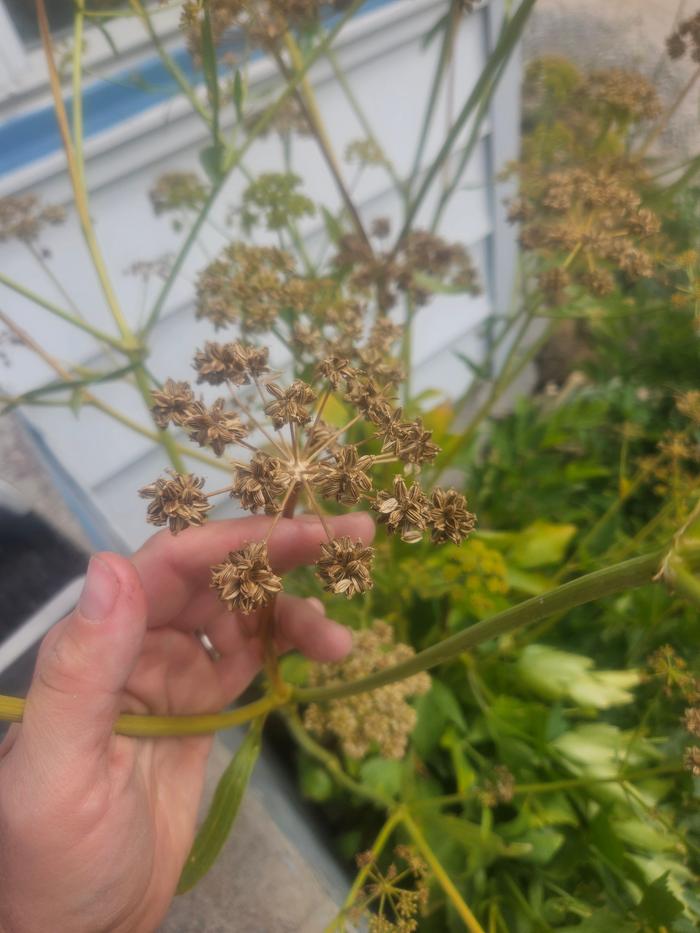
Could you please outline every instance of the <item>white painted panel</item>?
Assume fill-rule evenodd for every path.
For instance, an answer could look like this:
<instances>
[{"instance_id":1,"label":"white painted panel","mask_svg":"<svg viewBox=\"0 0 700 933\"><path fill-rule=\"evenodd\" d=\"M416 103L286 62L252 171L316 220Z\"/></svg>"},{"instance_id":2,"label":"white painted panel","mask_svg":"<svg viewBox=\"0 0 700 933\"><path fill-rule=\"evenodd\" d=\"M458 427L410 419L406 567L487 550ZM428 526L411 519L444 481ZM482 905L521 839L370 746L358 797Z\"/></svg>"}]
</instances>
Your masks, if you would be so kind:
<instances>
[{"instance_id":1,"label":"white painted panel","mask_svg":"<svg viewBox=\"0 0 700 933\"><path fill-rule=\"evenodd\" d=\"M92 184L92 215L123 306L131 322L137 325L158 288L154 281L145 297L142 282L123 273L130 263L176 250L183 236L172 231L168 220L154 217L146 195L156 178L165 171L197 169L203 134L195 118L184 117L181 102L173 102L132 122L140 128L120 127L89 143L88 174ZM377 30L363 32L360 24L339 53L352 85L389 156L403 171L408 168L419 129L436 49L423 50L420 38L445 4L414 0L397 4L391 20L388 7L372 15ZM85 408L78 421L72 413L53 409L28 409L28 415L69 470L94 496L121 534L134 546L151 532L143 520L144 506L134 490L157 477L165 459L150 441ZM485 134L440 229L446 237L469 243L484 283L493 291L495 263L507 264L494 249L494 217L500 224L499 236L512 240L510 232L504 229L492 183L502 150L512 157L517 133L504 117L484 127ZM490 294L474 299L463 296L439 296L416 316L414 336L416 367L413 383L418 391L432 386L451 395L462 391L470 379L467 370L454 354L456 349L478 358L481 346L476 327L490 309ZM208 224L168 302L167 313L156 330L150 366L157 377L188 377L193 348L212 336L210 325L195 320L192 309L195 274L226 240ZM74 216L65 227L47 233L53 265L93 324L115 332L88 260ZM61 360L105 365L104 359L94 358L95 342L0 286L0 305ZM461 103L483 65L488 34L484 11L467 19L456 43L453 99ZM314 68L318 99L339 154L349 142L363 135L327 64ZM300 139L294 143L294 164L310 196L335 210L339 205L336 189L314 142ZM375 167L355 180L355 195L364 219L388 215L397 229L402 218L399 202L387 189L386 173ZM66 303L22 247L4 243L0 249L0 269L62 305ZM45 365L22 351L21 364L0 373L0 383L20 392L41 383L48 376ZM115 383L99 387L98 396L146 426L148 421L143 402L131 386ZM276 136L254 144L245 162L253 173L281 169L281 152ZM43 180L32 188L48 201L67 198L66 179L46 160ZM230 206L239 202L245 181L240 174L233 176L211 217L221 225ZM454 113L444 99L437 110L427 154L434 154ZM322 241L318 218L305 223L302 230L313 253ZM439 189L425 203L417 222L429 223ZM517 75L500 92L502 104L517 97ZM261 81L270 73L266 62L254 66ZM491 125L500 133L496 141L489 134ZM345 164L344 170L351 180L355 170Z\"/></svg>"}]
</instances>

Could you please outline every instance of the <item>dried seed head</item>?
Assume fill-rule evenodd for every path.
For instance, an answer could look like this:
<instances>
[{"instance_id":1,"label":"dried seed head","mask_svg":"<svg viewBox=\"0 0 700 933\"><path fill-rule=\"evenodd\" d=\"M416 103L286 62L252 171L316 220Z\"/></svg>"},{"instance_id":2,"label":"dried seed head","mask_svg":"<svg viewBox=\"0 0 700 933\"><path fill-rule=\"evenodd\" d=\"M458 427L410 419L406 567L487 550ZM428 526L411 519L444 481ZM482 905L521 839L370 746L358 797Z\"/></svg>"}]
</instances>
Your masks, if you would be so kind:
<instances>
[{"instance_id":1,"label":"dried seed head","mask_svg":"<svg viewBox=\"0 0 700 933\"><path fill-rule=\"evenodd\" d=\"M326 379L334 390L338 388L342 380L349 381L356 379L357 375L357 371L345 357L332 356L323 360L316 366L316 379Z\"/></svg>"},{"instance_id":2,"label":"dried seed head","mask_svg":"<svg viewBox=\"0 0 700 933\"><path fill-rule=\"evenodd\" d=\"M432 491L431 500L430 523L432 531L432 542L439 543L449 540L456 544L460 544L473 531L476 524L476 516L467 510L467 501L465 497L453 489L444 489L437 487Z\"/></svg>"},{"instance_id":3,"label":"dried seed head","mask_svg":"<svg viewBox=\"0 0 700 933\"><path fill-rule=\"evenodd\" d=\"M375 380L360 373L356 379L352 381L344 398L357 408L359 412L363 414L366 419L376 425L383 425L393 415L393 408L386 396L384 387L380 386Z\"/></svg>"},{"instance_id":4,"label":"dried seed head","mask_svg":"<svg viewBox=\"0 0 700 933\"><path fill-rule=\"evenodd\" d=\"M229 553L228 558L223 562L212 567L211 586L218 591L218 595L230 611L238 610L245 614L249 614L259 608L266 606L274 595L282 589L282 580L270 567L266 543L250 543L240 550Z\"/></svg>"},{"instance_id":5,"label":"dried seed head","mask_svg":"<svg viewBox=\"0 0 700 933\"><path fill-rule=\"evenodd\" d=\"M198 210L207 198L207 189L195 173L175 171L163 174L156 182L149 192L149 196L156 215L179 210Z\"/></svg>"},{"instance_id":6,"label":"dried seed head","mask_svg":"<svg viewBox=\"0 0 700 933\"><path fill-rule=\"evenodd\" d=\"M198 373L197 381L217 385L228 382L234 385L250 384L252 376L256 378L268 372L268 348L251 347L237 342L221 344L214 342L206 342L204 349L196 352L193 364Z\"/></svg>"},{"instance_id":7,"label":"dried seed head","mask_svg":"<svg viewBox=\"0 0 700 933\"><path fill-rule=\"evenodd\" d=\"M37 197L32 194L22 194L20 195L9 195L0 199L0 242L12 239L16 239L26 243L32 243L37 240L43 228L47 225L56 225L65 221L66 211L61 205L50 205L42 207Z\"/></svg>"},{"instance_id":8,"label":"dried seed head","mask_svg":"<svg viewBox=\"0 0 700 933\"><path fill-rule=\"evenodd\" d=\"M230 496L239 498L241 507L254 513L261 509L270 514L278 513L280 506L276 501L287 489L293 480L281 461L262 452L257 452L248 463L234 460L234 475Z\"/></svg>"},{"instance_id":9,"label":"dried seed head","mask_svg":"<svg viewBox=\"0 0 700 933\"><path fill-rule=\"evenodd\" d=\"M273 247L251 246L240 243L233 243L225 248L219 257L207 266L199 276L197 282L197 317L205 317L212 321L217 328L238 322L245 333L257 333L269 330L276 322L281 308L290 306L289 280L293 274L295 265L293 257L287 252Z\"/></svg>"},{"instance_id":10,"label":"dried seed head","mask_svg":"<svg viewBox=\"0 0 700 933\"><path fill-rule=\"evenodd\" d=\"M432 432L424 428L420 418L413 421L396 424L392 421L391 434L385 439L383 450L390 451L403 462L419 465L432 462L440 452L440 448L431 441Z\"/></svg>"},{"instance_id":11,"label":"dried seed head","mask_svg":"<svg viewBox=\"0 0 700 933\"><path fill-rule=\"evenodd\" d=\"M176 534L191 525L198 526L203 524L207 517L207 513L212 507L202 489L205 479L189 474L178 474L170 470L171 479L159 478L153 483L139 490L139 495L144 498L154 500L149 503L147 511L147 520L157 526L168 524L171 532Z\"/></svg>"},{"instance_id":12,"label":"dried seed head","mask_svg":"<svg viewBox=\"0 0 700 933\"><path fill-rule=\"evenodd\" d=\"M415 710L406 702L409 698L426 693L430 687L430 678L426 672L421 673L366 693L331 701L323 706L312 704L307 708L304 719L307 728L322 737L329 735L337 738L345 754L352 758L363 758L376 746L384 757L399 759L404 756L408 739L416 723ZM353 653L342 662L312 665L310 680L311 686L322 686L328 683L351 682L388 668L413 656L415 651L408 645L394 643L393 629L384 622L376 620L371 628L355 632Z\"/></svg>"},{"instance_id":13,"label":"dried seed head","mask_svg":"<svg viewBox=\"0 0 700 933\"><path fill-rule=\"evenodd\" d=\"M378 512L378 522L386 525L388 533L399 534L406 543L416 543L421 539L431 519L431 509L429 501L419 484L415 482L408 488L402 476L395 476L393 486L393 494L381 490L371 504L372 508Z\"/></svg>"},{"instance_id":14,"label":"dried seed head","mask_svg":"<svg viewBox=\"0 0 700 933\"><path fill-rule=\"evenodd\" d=\"M372 588L371 568L375 549L364 545L360 540L354 543L348 536L330 540L330 541L321 545L321 556L316 564L319 578L323 583L324 589L337 595L343 595L349 599Z\"/></svg>"},{"instance_id":15,"label":"dried seed head","mask_svg":"<svg viewBox=\"0 0 700 933\"><path fill-rule=\"evenodd\" d=\"M307 406L313 403L316 399L316 392L306 383L301 380L296 379L285 390L275 383L271 382L266 383L266 389L273 396L274 400L264 407L264 411L271 419L275 428L279 429L286 424L307 424L311 419L311 414Z\"/></svg>"},{"instance_id":16,"label":"dried seed head","mask_svg":"<svg viewBox=\"0 0 700 933\"><path fill-rule=\"evenodd\" d=\"M368 472L373 462L372 456L360 456L356 447L349 445L341 447L331 455L328 461L320 463L314 479L314 485L324 498L332 499L350 505L357 503L361 496L369 494L373 486Z\"/></svg>"},{"instance_id":17,"label":"dried seed head","mask_svg":"<svg viewBox=\"0 0 700 933\"><path fill-rule=\"evenodd\" d=\"M216 456L222 456L227 445L240 443L247 435L248 431L237 414L224 409L225 399L217 399L211 407L198 400L191 405L189 414L184 420L183 425L189 437L201 446L210 447Z\"/></svg>"},{"instance_id":18,"label":"dried seed head","mask_svg":"<svg viewBox=\"0 0 700 933\"><path fill-rule=\"evenodd\" d=\"M694 777L700 777L700 747L696 746L686 748L684 756L684 766L686 770L690 771Z\"/></svg>"},{"instance_id":19,"label":"dried seed head","mask_svg":"<svg viewBox=\"0 0 700 933\"><path fill-rule=\"evenodd\" d=\"M162 429L167 428L170 423L181 426L190 414L195 400L190 384L184 381L178 382L168 378L161 390L153 390L151 394L154 404L151 410L155 423Z\"/></svg>"},{"instance_id":20,"label":"dried seed head","mask_svg":"<svg viewBox=\"0 0 700 933\"><path fill-rule=\"evenodd\" d=\"M700 708L696 707L690 707L685 710L683 721L686 731L696 736L700 737Z\"/></svg>"},{"instance_id":21,"label":"dried seed head","mask_svg":"<svg viewBox=\"0 0 700 933\"><path fill-rule=\"evenodd\" d=\"M292 173L264 173L251 182L243 193L241 215L243 227L247 230L262 222L268 230L279 230L287 226L288 222L316 214L313 202L298 190L302 182L300 177Z\"/></svg>"}]
</instances>

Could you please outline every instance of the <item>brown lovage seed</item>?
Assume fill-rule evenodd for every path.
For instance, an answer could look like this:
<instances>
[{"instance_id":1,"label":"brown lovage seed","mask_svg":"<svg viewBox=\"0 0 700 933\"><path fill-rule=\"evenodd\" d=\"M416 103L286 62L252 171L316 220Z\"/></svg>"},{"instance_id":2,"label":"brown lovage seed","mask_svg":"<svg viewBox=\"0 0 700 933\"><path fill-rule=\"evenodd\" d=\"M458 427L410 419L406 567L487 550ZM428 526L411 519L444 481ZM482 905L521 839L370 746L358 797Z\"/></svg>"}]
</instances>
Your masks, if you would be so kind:
<instances>
[{"instance_id":1,"label":"brown lovage seed","mask_svg":"<svg viewBox=\"0 0 700 933\"><path fill-rule=\"evenodd\" d=\"M218 398L210 408L202 402L194 402L188 415L184 420L183 425L189 437L201 446L210 447L216 456L222 456L226 447L230 444L237 444L247 436L248 431L241 421L238 415L224 409L225 401Z\"/></svg>"},{"instance_id":2,"label":"brown lovage seed","mask_svg":"<svg viewBox=\"0 0 700 933\"><path fill-rule=\"evenodd\" d=\"M321 556L316 564L319 578L323 583L324 589L337 595L343 595L349 599L372 588L371 567L374 555L374 548L364 545L361 541L353 542L349 537L345 536L327 542L321 545Z\"/></svg>"},{"instance_id":3,"label":"brown lovage seed","mask_svg":"<svg viewBox=\"0 0 700 933\"><path fill-rule=\"evenodd\" d=\"M372 482L367 473L373 463L372 456L360 456L356 447L350 445L338 448L329 460L321 463L314 479L314 484L324 498L332 499L350 505L357 503L361 496L368 494L372 488Z\"/></svg>"},{"instance_id":4,"label":"brown lovage seed","mask_svg":"<svg viewBox=\"0 0 700 933\"><path fill-rule=\"evenodd\" d=\"M241 507L254 513L261 509L270 514L277 513L281 508L275 500L290 486L291 476L282 461L259 451L247 462L234 460L234 477L231 489L231 497L240 498Z\"/></svg>"},{"instance_id":5,"label":"brown lovage seed","mask_svg":"<svg viewBox=\"0 0 700 933\"><path fill-rule=\"evenodd\" d=\"M275 574L269 563L267 545L263 542L249 544L237 551L230 552L226 560L212 567L211 576L211 587L217 590L219 597L230 611L238 611L248 614L267 605L275 594L282 590L282 579Z\"/></svg>"},{"instance_id":6,"label":"brown lovage seed","mask_svg":"<svg viewBox=\"0 0 700 933\"><path fill-rule=\"evenodd\" d=\"M441 543L449 540L458 545L474 530L476 523L476 516L467 510L467 501L465 497L453 489L443 489L438 487L433 490L431 497L430 523L432 531L431 540L435 543Z\"/></svg>"},{"instance_id":7,"label":"brown lovage seed","mask_svg":"<svg viewBox=\"0 0 700 933\"><path fill-rule=\"evenodd\" d=\"M169 470L172 479L159 478L153 483L139 490L140 497L153 500L148 504L147 521L157 526L168 524L171 532L176 534L191 525L198 526L203 524L207 517L207 513L212 507L202 489L205 479L189 474L179 474Z\"/></svg>"},{"instance_id":8,"label":"brown lovage seed","mask_svg":"<svg viewBox=\"0 0 700 933\"><path fill-rule=\"evenodd\" d=\"M414 482L409 489L401 475L394 477L393 494L380 490L371 504L372 508L379 513L378 520L381 524L385 524L388 532L399 534L406 543L416 543L421 539L431 519L431 510L429 501L419 484Z\"/></svg>"},{"instance_id":9,"label":"brown lovage seed","mask_svg":"<svg viewBox=\"0 0 700 933\"><path fill-rule=\"evenodd\" d=\"M192 405L196 399L188 382L183 381L177 382L171 379L167 379L162 389L158 390L153 390L151 394L154 404L151 410L154 421L161 429L165 429L171 423L181 426L186 418L190 413Z\"/></svg>"}]
</instances>

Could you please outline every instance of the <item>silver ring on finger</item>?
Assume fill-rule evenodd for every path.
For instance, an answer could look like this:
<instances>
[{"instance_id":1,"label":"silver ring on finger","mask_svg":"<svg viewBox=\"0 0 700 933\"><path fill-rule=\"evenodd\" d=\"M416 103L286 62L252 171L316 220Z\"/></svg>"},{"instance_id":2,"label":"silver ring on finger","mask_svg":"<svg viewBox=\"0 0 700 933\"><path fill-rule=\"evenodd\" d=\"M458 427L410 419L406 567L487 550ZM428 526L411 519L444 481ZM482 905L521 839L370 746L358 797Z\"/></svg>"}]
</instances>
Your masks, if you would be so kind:
<instances>
[{"instance_id":1,"label":"silver ring on finger","mask_svg":"<svg viewBox=\"0 0 700 933\"><path fill-rule=\"evenodd\" d=\"M203 629L197 629L194 634L213 663L220 660L222 656L209 637Z\"/></svg>"}]
</instances>

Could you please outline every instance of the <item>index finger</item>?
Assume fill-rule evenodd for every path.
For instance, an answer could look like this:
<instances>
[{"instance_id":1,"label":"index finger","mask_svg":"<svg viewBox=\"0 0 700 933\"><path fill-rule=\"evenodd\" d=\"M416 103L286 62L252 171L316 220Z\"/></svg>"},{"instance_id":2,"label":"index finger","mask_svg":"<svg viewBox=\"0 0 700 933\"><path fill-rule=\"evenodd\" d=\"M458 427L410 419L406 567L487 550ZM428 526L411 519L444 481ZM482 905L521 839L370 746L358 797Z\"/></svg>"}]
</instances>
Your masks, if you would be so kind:
<instances>
[{"instance_id":1,"label":"index finger","mask_svg":"<svg viewBox=\"0 0 700 933\"><path fill-rule=\"evenodd\" d=\"M224 559L230 551L237 550L247 543L264 539L272 521L270 517L256 516L211 522L201 528L190 528L176 536L164 531L152 537L132 558L141 578L148 602L148 625L154 627L165 624L185 610L193 599L209 590L210 567ZM271 564L275 571L282 573L300 565L312 563L318 558L320 546L328 538L323 525L313 515L292 519L280 518L270 538L268 548ZM347 536L369 543L374 535L374 524L367 513L358 512L324 519L334 536Z\"/></svg>"}]
</instances>

